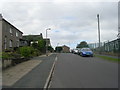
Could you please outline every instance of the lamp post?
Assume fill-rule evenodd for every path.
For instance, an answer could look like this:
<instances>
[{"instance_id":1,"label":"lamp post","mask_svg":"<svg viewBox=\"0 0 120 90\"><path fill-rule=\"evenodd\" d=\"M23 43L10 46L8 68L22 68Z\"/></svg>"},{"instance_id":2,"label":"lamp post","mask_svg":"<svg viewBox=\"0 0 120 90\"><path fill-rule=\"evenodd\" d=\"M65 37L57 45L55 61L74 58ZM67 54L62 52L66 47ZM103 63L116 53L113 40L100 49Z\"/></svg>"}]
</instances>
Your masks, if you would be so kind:
<instances>
[{"instance_id":1,"label":"lamp post","mask_svg":"<svg viewBox=\"0 0 120 90\"><path fill-rule=\"evenodd\" d=\"M98 22L98 33L99 45L99 54L100 52L100 25L99 18L99 14L97 14Z\"/></svg>"},{"instance_id":2,"label":"lamp post","mask_svg":"<svg viewBox=\"0 0 120 90\"><path fill-rule=\"evenodd\" d=\"M57 43L57 53L58 51L58 47L59 43Z\"/></svg>"},{"instance_id":3,"label":"lamp post","mask_svg":"<svg viewBox=\"0 0 120 90\"><path fill-rule=\"evenodd\" d=\"M47 48L48 50L47 45L47 30L51 30L51 28L47 28L46 31L46 56L48 56L47 53Z\"/></svg>"}]
</instances>

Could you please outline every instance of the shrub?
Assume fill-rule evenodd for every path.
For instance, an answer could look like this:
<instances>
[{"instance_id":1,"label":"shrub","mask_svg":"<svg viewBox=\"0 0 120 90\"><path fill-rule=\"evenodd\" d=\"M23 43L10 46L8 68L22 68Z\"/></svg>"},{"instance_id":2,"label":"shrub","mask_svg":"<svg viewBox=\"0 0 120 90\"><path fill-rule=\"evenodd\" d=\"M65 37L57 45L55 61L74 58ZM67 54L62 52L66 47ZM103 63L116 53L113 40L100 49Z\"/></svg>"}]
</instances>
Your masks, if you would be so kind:
<instances>
[{"instance_id":1,"label":"shrub","mask_svg":"<svg viewBox=\"0 0 120 90\"><path fill-rule=\"evenodd\" d=\"M37 48L40 52L45 53L46 49L45 51L46 47L46 41L44 40L38 40L38 48Z\"/></svg>"},{"instance_id":2,"label":"shrub","mask_svg":"<svg viewBox=\"0 0 120 90\"><path fill-rule=\"evenodd\" d=\"M23 46L25 47L21 47L19 48L19 52L23 57L27 57L25 58L32 56L32 55L34 52L34 48L29 46Z\"/></svg>"},{"instance_id":3,"label":"shrub","mask_svg":"<svg viewBox=\"0 0 120 90\"><path fill-rule=\"evenodd\" d=\"M13 58L12 53L13 52L2 52L0 56L2 59L9 59Z\"/></svg>"},{"instance_id":4,"label":"shrub","mask_svg":"<svg viewBox=\"0 0 120 90\"><path fill-rule=\"evenodd\" d=\"M38 49L34 49L33 55L36 56L40 55L41 54L39 50Z\"/></svg>"}]
</instances>

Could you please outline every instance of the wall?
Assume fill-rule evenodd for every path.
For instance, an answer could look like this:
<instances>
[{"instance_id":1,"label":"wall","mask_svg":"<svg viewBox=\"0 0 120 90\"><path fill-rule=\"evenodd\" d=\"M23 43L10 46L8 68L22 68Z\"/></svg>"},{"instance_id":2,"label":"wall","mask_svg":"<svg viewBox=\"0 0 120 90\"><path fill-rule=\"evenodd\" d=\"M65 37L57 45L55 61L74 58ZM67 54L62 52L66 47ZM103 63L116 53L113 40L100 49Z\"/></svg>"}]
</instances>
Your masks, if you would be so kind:
<instances>
[{"instance_id":1,"label":"wall","mask_svg":"<svg viewBox=\"0 0 120 90\"><path fill-rule=\"evenodd\" d=\"M19 39L22 39L22 33L18 30L12 25L5 20L3 20L3 26L2 30L3 30L2 34L2 38L3 42L2 40L3 45L2 46L4 52L5 50L5 44L4 46L5 40L5 36L6 38L6 42L7 40L6 45L7 45L6 48L9 49L14 49L9 47L10 40L12 40L12 47L20 47L16 44L21 42L20 41ZM12 29L12 33L10 33L10 27ZM18 32L18 37L16 37L16 32Z\"/></svg>"},{"instance_id":2,"label":"wall","mask_svg":"<svg viewBox=\"0 0 120 90\"><path fill-rule=\"evenodd\" d=\"M63 46L63 52L67 53L70 52L70 48L65 46Z\"/></svg>"},{"instance_id":3,"label":"wall","mask_svg":"<svg viewBox=\"0 0 120 90\"><path fill-rule=\"evenodd\" d=\"M0 19L0 52L2 52L2 21Z\"/></svg>"},{"instance_id":4,"label":"wall","mask_svg":"<svg viewBox=\"0 0 120 90\"><path fill-rule=\"evenodd\" d=\"M2 89L1 84L2 86L2 60L1 56L2 48L2 19L1 21L2 17L0 15L0 90Z\"/></svg>"},{"instance_id":5,"label":"wall","mask_svg":"<svg viewBox=\"0 0 120 90\"><path fill-rule=\"evenodd\" d=\"M12 60L3 60L2 63L3 61L2 66L3 69L8 67L12 66Z\"/></svg>"}]
</instances>

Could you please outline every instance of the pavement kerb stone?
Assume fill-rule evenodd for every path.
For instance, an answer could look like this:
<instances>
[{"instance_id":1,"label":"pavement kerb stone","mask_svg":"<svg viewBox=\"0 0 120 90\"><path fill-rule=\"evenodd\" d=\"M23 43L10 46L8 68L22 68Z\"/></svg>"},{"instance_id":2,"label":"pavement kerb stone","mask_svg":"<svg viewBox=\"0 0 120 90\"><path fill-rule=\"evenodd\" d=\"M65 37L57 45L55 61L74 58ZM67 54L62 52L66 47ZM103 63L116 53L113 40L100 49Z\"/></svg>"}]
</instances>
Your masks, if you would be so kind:
<instances>
[{"instance_id":1,"label":"pavement kerb stone","mask_svg":"<svg viewBox=\"0 0 120 90\"><path fill-rule=\"evenodd\" d=\"M46 80L46 82L44 86L44 90L48 89L49 87L50 82L52 77L52 75L54 72L55 65L57 60L57 56L56 55L55 61L54 61L51 69L48 77Z\"/></svg>"},{"instance_id":2,"label":"pavement kerb stone","mask_svg":"<svg viewBox=\"0 0 120 90\"><path fill-rule=\"evenodd\" d=\"M38 57L47 57L46 54L45 55L41 55ZM48 56L52 55L54 53L49 53Z\"/></svg>"}]
</instances>

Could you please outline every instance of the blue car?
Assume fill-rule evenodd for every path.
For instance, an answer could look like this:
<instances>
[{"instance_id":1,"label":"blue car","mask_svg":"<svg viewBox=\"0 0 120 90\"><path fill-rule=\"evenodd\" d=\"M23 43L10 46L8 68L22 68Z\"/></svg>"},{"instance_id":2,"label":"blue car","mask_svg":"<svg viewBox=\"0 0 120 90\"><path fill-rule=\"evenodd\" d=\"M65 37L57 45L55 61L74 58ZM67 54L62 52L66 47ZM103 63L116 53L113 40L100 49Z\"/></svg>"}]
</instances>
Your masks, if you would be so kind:
<instances>
[{"instance_id":1,"label":"blue car","mask_svg":"<svg viewBox=\"0 0 120 90\"><path fill-rule=\"evenodd\" d=\"M91 48L82 48L80 51L80 55L83 56L89 56L93 57L93 52L89 49Z\"/></svg>"}]
</instances>

